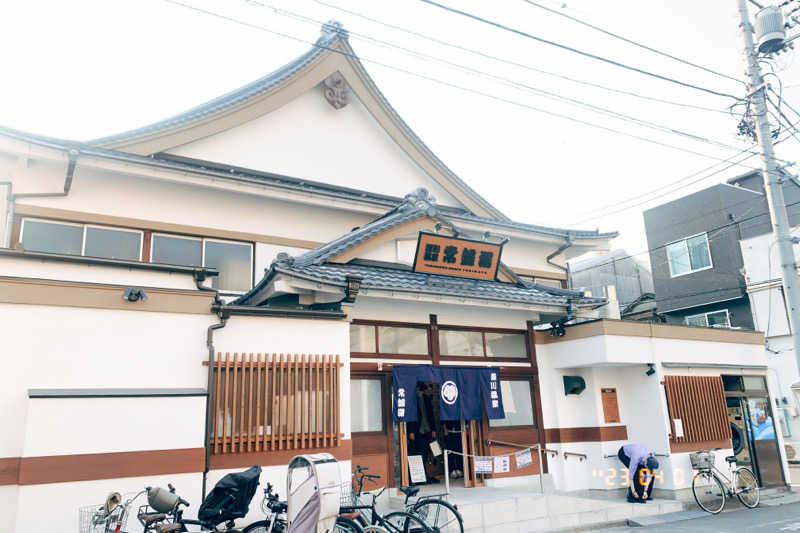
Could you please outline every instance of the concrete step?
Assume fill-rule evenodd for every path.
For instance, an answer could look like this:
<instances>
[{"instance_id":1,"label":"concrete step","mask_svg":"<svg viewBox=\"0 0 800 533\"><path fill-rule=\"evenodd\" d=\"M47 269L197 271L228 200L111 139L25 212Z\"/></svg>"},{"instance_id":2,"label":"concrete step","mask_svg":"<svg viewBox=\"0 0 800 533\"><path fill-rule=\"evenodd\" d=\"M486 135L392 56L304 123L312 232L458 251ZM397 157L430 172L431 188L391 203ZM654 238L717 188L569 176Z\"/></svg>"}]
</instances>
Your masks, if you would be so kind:
<instances>
[{"instance_id":1,"label":"concrete step","mask_svg":"<svg viewBox=\"0 0 800 533\"><path fill-rule=\"evenodd\" d=\"M627 520L627 525L634 527L642 527L667 524L675 522L708 516L708 513L698 508L698 509L646 516L637 517Z\"/></svg>"}]
</instances>

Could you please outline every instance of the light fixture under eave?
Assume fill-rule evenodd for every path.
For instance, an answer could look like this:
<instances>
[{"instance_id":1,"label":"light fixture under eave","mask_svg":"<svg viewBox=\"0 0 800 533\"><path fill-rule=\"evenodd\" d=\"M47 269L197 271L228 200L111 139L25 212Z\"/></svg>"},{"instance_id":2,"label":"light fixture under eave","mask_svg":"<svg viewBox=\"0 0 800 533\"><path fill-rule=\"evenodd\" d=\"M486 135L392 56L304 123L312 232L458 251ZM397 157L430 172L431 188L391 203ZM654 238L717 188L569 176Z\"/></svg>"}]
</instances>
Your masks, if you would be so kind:
<instances>
[{"instance_id":1,"label":"light fixture under eave","mask_svg":"<svg viewBox=\"0 0 800 533\"><path fill-rule=\"evenodd\" d=\"M648 369L646 372L646 376L651 376L656 373L653 363L648 363Z\"/></svg>"},{"instance_id":2,"label":"light fixture under eave","mask_svg":"<svg viewBox=\"0 0 800 533\"><path fill-rule=\"evenodd\" d=\"M130 302L143 301L147 300L147 295L143 288L139 288L127 287L123 293L122 298Z\"/></svg>"},{"instance_id":3,"label":"light fixture under eave","mask_svg":"<svg viewBox=\"0 0 800 533\"><path fill-rule=\"evenodd\" d=\"M355 300L361 288L361 284L364 278L360 276L346 276L345 297L345 301L352 304Z\"/></svg>"}]
</instances>

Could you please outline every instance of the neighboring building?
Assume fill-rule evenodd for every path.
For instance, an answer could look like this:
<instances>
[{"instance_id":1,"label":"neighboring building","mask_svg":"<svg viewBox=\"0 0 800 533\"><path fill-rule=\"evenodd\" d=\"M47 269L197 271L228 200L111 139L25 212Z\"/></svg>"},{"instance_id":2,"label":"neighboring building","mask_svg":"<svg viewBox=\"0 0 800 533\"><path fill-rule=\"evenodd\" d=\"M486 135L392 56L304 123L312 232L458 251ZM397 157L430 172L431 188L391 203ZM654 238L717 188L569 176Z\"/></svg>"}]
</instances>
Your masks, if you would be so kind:
<instances>
[{"instance_id":1,"label":"neighboring building","mask_svg":"<svg viewBox=\"0 0 800 533\"><path fill-rule=\"evenodd\" d=\"M528 465L511 462L509 471L475 474L471 458L465 468L465 486L524 484L539 474L558 490L616 488L622 479L610 480L606 472L619 466L614 455L622 443L634 439L665 455L663 490L683 490L690 486L688 453L704 447L733 448L724 416L723 390L749 387L767 374L761 333L712 330L599 319L607 300L562 288L568 259L590 252L604 252L617 233L560 229L511 221L450 171L391 108L357 58L339 24L330 23L312 50L270 75L171 119L87 144L0 129L0 173L8 194L0 216L6 223L0 258L0 354L3 370L0 374L0 475L0 531L35 533L74 527L80 506L98 503L112 490L128 493L172 482L196 510L203 494L225 473L255 464L263 465L262 479L285 495L286 465L293 455L325 451L338 458L345 478L354 463L368 466L391 486L407 483L415 394L393 384L393 379L433 382L431 402L460 419L462 447L477 456L519 451L503 443L520 443L565 452ZM536 327L574 318L590 320L552 336ZM244 523L262 518L257 497ZM703 413L685 407L703 401ZM442 476L440 462L427 475ZM778 484L777 478L762 476L764 484Z\"/></svg>"},{"instance_id":2,"label":"neighboring building","mask_svg":"<svg viewBox=\"0 0 800 533\"><path fill-rule=\"evenodd\" d=\"M776 437L773 429L769 442L753 441L754 455L772 461L777 452L773 443L785 440L790 447L784 457L793 461L800 449L800 432L799 403L790 386L798 380L797 365L792 351L785 300L781 286L779 263L760 172L751 172L646 211L644 217L653 272L658 313L672 323L703 327L752 329L765 332L770 373L769 383L777 398L776 404L765 406L774 412L781 428ZM784 192L791 223L795 228L800 221L800 186L787 176ZM764 408L752 404L750 416Z\"/></svg>"},{"instance_id":3,"label":"neighboring building","mask_svg":"<svg viewBox=\"0 0 800 533\"><path fill-rule=\"evenodd\" d=\"M586 259L577 260L569 264L569 271L570 287L577 290L585 290L587 295L598 297L606 297L617 301L623 318L649 321L653 319L652 313L648 314L649 309L643 296L654 292L652 276L649 269L645 263L630 255L624 249L618 249L607 253ZM636 304L636 311L628 308L628 313L634 312L637 318L625 316L625 311L631 304ZM614 295L607 294L609 285L614 287Z\"/></svg>"}]
</instances>

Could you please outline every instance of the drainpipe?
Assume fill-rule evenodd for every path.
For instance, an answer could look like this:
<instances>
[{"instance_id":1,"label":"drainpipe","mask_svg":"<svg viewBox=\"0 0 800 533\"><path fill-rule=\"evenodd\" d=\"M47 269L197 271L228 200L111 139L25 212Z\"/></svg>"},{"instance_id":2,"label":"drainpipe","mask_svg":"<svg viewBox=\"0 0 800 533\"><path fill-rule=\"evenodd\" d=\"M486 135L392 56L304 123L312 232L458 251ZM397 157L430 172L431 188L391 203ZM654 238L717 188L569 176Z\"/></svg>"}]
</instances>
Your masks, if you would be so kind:
<instances>
[{"instance_id":1,"label":"drainpipe","mask_svg":"<svg viewBox=\"0 0 800 533\"><path fill-rule=\"evenodd\" d=\"M566 238L565 243L558 248L553 252L546 257L546 262L551 265L563 271L568 274L569 272L568 267L563 266L553 262L552 263L552 259L559 255L567 249L573 245L573 241L572 236L568 234Z\"/></svg>"},{"instance_id":2,"label":"drainpipe","mask_svg":"<svg viewBox=\"0 0 800 533\"><path fill-rule=\"evenodd\" d=\"M15 201L19 198L35 198L58 197L66 197L70 191L77 161L80 151L74 148L69 150L68 155L68 162L65 179L63 187L63 192L53 193L30 193L12 194L12 186L10 182L4 182L8 187L8 223L4 243L4 247L9 248L11 245L11 224L13 224L13 219L15 211Z\"/></svg>"},{"instance_id":3,"label":"drainpipe","mask_svg":"<svg viewBox=\"0 0 800 533\"><path fill-rule=\"evenodd\" d=\"M213 408L211 392L212 388L213 371L213 367L215 359L215 348L213 342L213 335L215 330L224 328L230 315L221 311L217 313L219 319L219 323L210 325L207 329L206 343L208 350L208 360L206 406L206 411L204 437L205 461L202 479L202 485L201 502L205 499L206 493L207 475L210 469L210 456L209 429L211 426L211 419ZM214 304L221 304L217 296Z\"/></svg>"}]
</instances>

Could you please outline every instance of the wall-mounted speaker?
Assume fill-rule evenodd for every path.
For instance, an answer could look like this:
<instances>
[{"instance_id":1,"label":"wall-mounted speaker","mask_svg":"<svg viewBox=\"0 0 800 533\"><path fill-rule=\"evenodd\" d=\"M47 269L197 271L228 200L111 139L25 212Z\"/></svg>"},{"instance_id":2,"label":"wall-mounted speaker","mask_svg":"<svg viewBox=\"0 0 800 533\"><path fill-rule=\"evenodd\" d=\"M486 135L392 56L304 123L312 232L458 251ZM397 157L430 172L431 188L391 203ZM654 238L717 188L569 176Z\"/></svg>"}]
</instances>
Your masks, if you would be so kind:
<instances>
[{"instance_id":1,"label":"wall-mounted speaker","mask_svg":"<svg viewBox=\"0 0 800 533\"><path fill-rule=\"evenodd\" d=\"M580 376L563 376L565 395L573 394L578 395L585 390L586 386L584 379Z\"/></svg>"}]
</instances>

